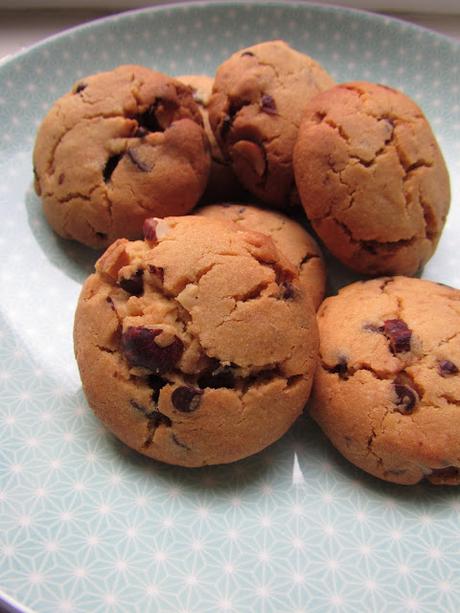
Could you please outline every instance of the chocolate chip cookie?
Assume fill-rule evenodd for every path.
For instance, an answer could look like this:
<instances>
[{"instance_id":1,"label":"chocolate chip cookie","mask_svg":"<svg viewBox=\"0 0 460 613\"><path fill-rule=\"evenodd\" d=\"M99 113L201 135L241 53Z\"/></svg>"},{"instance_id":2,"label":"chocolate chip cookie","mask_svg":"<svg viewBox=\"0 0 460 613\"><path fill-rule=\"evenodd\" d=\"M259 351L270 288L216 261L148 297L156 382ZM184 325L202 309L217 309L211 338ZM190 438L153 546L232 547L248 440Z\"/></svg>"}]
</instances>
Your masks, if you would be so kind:
<instances>
[{"instance_id":1,"label":"chocolate chip cookie","mask_svg":"<svg viewBox=\"0 0 460 613\"><path fill-rule=\"evenodd\" d=\"M315 97L308 105L300 129L293 157L296 182L301 200L312 225L331 252L345 264L356 271L369 275L394 274L412 275L422 268L435 251L448 212L450 200L449 176L441 152L428 122L416 104L402 93L386 86L360 82L339 85Z\"/></svg>"},{"instance_id":2,"label":"chocolate chip cookie","mask_svg":"<svg viewBox=\"0 0 460 613\"><path fill-rule=\"evenodd\" d=\"M42 200L45 214L50 224L58 234L96 248L107 246L117 237L138 238L142 236L142 224L146 217L186 214L193 208L205 189L209 172L210 158L199 109L189 88L172 78L144 67L125 65L113 70L84 78L74 85L72 91L56 101L39 128L34 151L35 188Z\"/></svg>"},{"instance_id":3,"label":"chocolate chip cookie","mask_svg":"<svg viewBox=\"0 0 460 613\"><path fill-rule=\"evenodd\" d=\"M321 66L308 56L290 48L284 41L269 41L240 50L233 55L218 68L215 78L213 92L208 108L211 127L224 154L231 160L235 173L245 187L264 202L279 208L287 208L296 198L292 166L292 152L302 115L308 101L318 93L333 86L333 80Z\"/></svg>"},{"instance_id":4,"label":"chocolate chip cookie","mask_svg":"<svg viewBox=\"0 0 460 613\"><path fill-rule=\"evenodd\" d=\"M201 199L202 203L212 203L224 200L234 200L238 201L246 197L246 193L236 177L230 162L225 159L212 131L209 121L208 106L212 91L214 79L206 75L183 75L176 78L191 88L193 92L193 96L200 110L204 124L204 128L210 144L211 161L211 165L209 177L206 189Z\"/></svg>"},{"instance_id":5,"label":"chocolate chip cookie","mask_svg":"<svg viewBox=\"0 0 460 613\"><path fill-rule=\"evenodd\" d=\"M320 333L320 362L315 379L311 414L335 446L348 460L375 476L398 484L414 484L425 478L432 483L458 485L460 480L460 291L429 281L404 277L388 277L353 284L341 290L338 295L324 300L317 317Z\"/></svg>"},{"instance_id":6,"label":"chocolate chip cookie","mask_svg":"<svg viewBox=\"0 0 460 613\"><path fill-rule=\"evenodd\" d=\"M231 223L195 216L145 220L145 241L117 240L98 261L95 272L84 284L76 313L74 335L76 356L88 402L98 416L126 444L146 455L168 463L190 466L231 462L257 452L279 438L300 414L309 395L317 358L318 340L315 316L309 297L304 294L293 266L275 247L271 239L260 233L244 231Z\"/></svg>"},{"instance_id":7,"label":"chocolate chip cookie","mask_svg":"<svg viewBox=\"0 0 460 613\"><path fill-rule=\"evenodd\" d=\"M324 297L326 278L326 271L321 252L316 242L302 226L288 217L278 212L272 211L249 205L225 203L207 206L199 209L195 213L211 218L227 220L237 224L242 229L258 231L271 237L277 247L290 261L298 271L300 282L304 288L307 295L311 297L315 311L319 307Z\"/></svg>"}]
</instances>

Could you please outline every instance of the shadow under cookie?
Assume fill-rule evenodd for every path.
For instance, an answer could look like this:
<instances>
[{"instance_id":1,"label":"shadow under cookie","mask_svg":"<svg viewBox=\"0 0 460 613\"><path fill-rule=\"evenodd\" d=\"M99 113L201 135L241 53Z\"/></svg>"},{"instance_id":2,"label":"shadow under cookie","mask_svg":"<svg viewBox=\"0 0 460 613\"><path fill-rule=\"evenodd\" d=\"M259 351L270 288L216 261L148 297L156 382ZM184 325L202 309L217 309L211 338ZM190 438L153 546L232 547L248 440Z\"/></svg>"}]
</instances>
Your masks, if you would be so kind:
<instances>
[{"instance_id":1,"label":"shadow under cookie","mask_svg":"<svg viewBox=\"0 0 460 613\"><path fill-rule=\"evenodd\" d=\"M44 216L40 199L35 195L32 184L26 192L25 205L28 222L31 232L40 248L52 265L76 282L81 283L93 272L95 263L101 253L74 241L61 238L51 229Z\"/></svg>"}]
</instances>

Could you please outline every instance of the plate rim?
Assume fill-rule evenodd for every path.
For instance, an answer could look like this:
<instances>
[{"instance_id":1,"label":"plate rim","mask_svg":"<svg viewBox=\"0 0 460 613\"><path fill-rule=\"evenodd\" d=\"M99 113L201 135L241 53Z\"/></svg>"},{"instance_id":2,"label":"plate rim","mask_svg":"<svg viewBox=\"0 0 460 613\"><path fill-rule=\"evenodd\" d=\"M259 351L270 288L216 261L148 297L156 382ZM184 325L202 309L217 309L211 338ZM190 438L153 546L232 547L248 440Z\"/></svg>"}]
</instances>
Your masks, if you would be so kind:
<instances>
[{"instance_id":1,"label":"plate rim","mask_svg":"<svg viewBox=\"0 0 460 613\"><path fill-rule=\"evenodd\" d=\"M237 7L245 7L258 6L262 8L270 8L310 10L325 14L341 14L345 16L366 20L373 23L378 22L397 25L415 34L419 33L449 46L453 52L460 52L460 41L446 34L441 33L421 25L412 23L402 18L373 11L343 6L336 4L324 4L319 1L285 0L179 0L167 4L163 3L151 6L130 9L99 17L83 23L66 28L16 52L0 59L0 79L3 69L53 43L72 36L74 34L98 27L102 27L106 24L124 19L134 18L138 15L159 13L183 9L185 13L196 8L203 10L209 7L222 7L222 9L233 9Z\"/></svg>"}]
</instances>

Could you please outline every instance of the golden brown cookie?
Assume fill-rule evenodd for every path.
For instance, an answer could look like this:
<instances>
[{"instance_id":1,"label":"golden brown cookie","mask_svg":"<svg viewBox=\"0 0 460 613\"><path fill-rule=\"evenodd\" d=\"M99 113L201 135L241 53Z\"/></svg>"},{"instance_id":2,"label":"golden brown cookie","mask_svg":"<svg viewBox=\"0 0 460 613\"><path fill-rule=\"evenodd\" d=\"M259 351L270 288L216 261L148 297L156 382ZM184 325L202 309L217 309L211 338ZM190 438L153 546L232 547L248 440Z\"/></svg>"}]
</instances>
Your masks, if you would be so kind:
<instances>
[{"instance_id":1,"label":"golden brown cookie","mask_svg":"<svg viewBox=\"0 0 460 613\"><path fill-rule=\"evenodd\" d=\"M175 78L192 88L193 96L200 110L204 124L204 128L210 144L211 160L211 166L208 183L205 191L202 197L201 201L205 203L217 202L221 200L240 200L246 197L245 191L236 177L232 167L229 161L225 159L212 131L209 121L208 107L210 98L212 94L214 79L206 75L183 75Z\"/></svg>"},{"instance_id":2,"label":"golden brown cookie","mask_svg":"<svg viewBox=\"0 0 460 613\"><path fill-rule=\"evenodd\" d=\"M449 208L450 194L448 173L441 152L427 120L417 105L402 93L386 86L358 82L339 85L315 97L309 104L300 128L293 158L296 182L301 200L312 225L331 252L346 265L359 272L372 275L387 274L414 274L427 262L436 248Z\"/></svg>"},{"instance_id":3,"label":"golden brown cookie","mask_svg":"<svg viewBox=\"0 0 460 613\"><path fill-rule=\"evenodd\" d=\"M56 101L40 126L35 143L34 158L35 187L42 200L45 214L52 228L64 238L71 238L95 248L105 247L118 237L137 238L142 237L142 223L146 217L188 213L200 198L207 183L210 161L200 113L189 88L172 78L144 67L127 65L82 79L74 85L72 91Z\"/></svg>"},{"instance_id":4,"label":"golden brown cookie","mask_svg":"<svg viewBox=\"0 0 460 613\"><path fill-rule=\"evenodd\" d=\"M280 213L244 204L234 204L224 203L207 206L197 210L196 214L211 218L226 220L235 223L243 230L254 230L270 236L274 242L277 249L283 253L297 269L300 282L303 286L307 295L311 297L315 311L319 307L324 297L326 278L326 270L320 249L316 242L311 236L300 224Z\"/></svg>"},{"instance_id":5,"label":"golden brown cookie","mask_svg":"<svg viewBox=\"0 0 460 613\"><path fill-rule=\"evenodd\" d=\"M195 216L145 221L146 240L131 242L121 239L114 243L97 262L96 271L84 284L76 313L74 333L76 355L86 396L95 413L126 444L146 455L173 464L193 466L231 462L259 451L279 438L300 414L309 395L317 357L318 338L315 317L309 297L304 294L293 266L276 249L271 239L260 233L243 231L229 223Z\"/></svg>"},{"instance_id":6,"label":"golden brown cookie","mask_svg":"<svg viewBox=\"0 0 460 613\"><path fill-rule=\"evenodd\" d=\"M320 333L320 362L315 379L311 414L338 450L350 461L376 477L400 484L414 484L425 478L435 484L458 485L460 479L460 291L429 281L404 277L386 277L350 285L340 291L338 295L324 300L317 317Z\"/></svg>"},{"instance_id":7,"label":"golden brown cookie","mask_svg":"<svg viewBox=\"0 0 460 613\"><path fill-rule=\"evenodd\" d=\"M232 162L235 173L246 188L266 203L279 208L287 208L295 198L295 190L292 166L292 153L302 115L308 101L318 93L334 85L333 80L321 66L308 56L292 49L284 41L269 41L238 51L218 68L208 109L211 126L224 153Z\"/></svg>"}]
</instances>

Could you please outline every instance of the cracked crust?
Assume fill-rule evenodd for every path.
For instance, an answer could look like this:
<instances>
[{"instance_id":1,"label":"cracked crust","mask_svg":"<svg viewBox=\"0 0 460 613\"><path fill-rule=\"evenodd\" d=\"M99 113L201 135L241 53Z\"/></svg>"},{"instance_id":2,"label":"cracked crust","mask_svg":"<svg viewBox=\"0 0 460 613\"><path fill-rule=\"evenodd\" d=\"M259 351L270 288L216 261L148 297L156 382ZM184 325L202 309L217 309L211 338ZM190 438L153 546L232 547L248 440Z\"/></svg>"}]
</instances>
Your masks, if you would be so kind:
<instances>
[{"instance_id":1,"label":"cracked crust","mask_svg":"<svg viewBox=\"0 0 460 613\"><path fill-rule=\"evenodd\" d=\"M353 284L340 291L338 295L325 300L319 310L317 319L320 332L320 364L315 378L311 414L335 446L348 460L376 477L400 484L414 484L425 478L434 484L460 484L460 376L456 366L460 367L460 291L428 281L403 277L387 277ZM395 328L394 322L398 322L398 328L405 333L399 346L390 330Z\"/></svg>"},{"instance_id":2,"label":"cracked crust","mask_svg":"<svg viewBox=\"0 0 460 613\"><path fill-rule=\"evenodd\" d=\"M77 308L74 331L75 352L88 402L98 416L125 443L144 454L168 463L191 466L232 462L262 449L279 438L300 414L309 395L317 358L318 341L316 320L310 301L299 284L295 269L276 249L271 239L262 234L242 230L235 225L196 216L164 219L155 229L157 240L130 242L124 239L117 240L98 261L95 272L84 284ZM168 364L161 363L157 371L136 362L128 337L143 337L155 333L155 357L166 347Z\"/></svg>"},{"instance_id":3,"label":"cracked crust","mask_svg":"<svg viewBox=\"0 0 460 613\"><path fill-rule=\"evenodd\" d=\"M235 173L245 187L264 202L278 208L287 208L296 200L292 164L292 153L302 115L309 100L318 93L333 86L333 80L322 67L308 56L292 49L282 41L269 41L236 52L218 68L209 105L210 123L217 140L226 157L231 160Z\"/></svg>"},{"instance_id":4,"label":"cracked crust","mask_svg":"<svg viewBox=\"0 0 460 613\"><path fill-rule=\"evenodd\" d=\"M236 177L231 165L225 158L217 142L210 125L209 118L208 108L214 82L213 78L206 75L184 75L176 77L177 79L192 89L194 99L198 106L203 120L204 128L210 144L211 160L211 165L208 183L200 202L206 203L217 202L221 200L240 200L244 198L246 193Z\"/></svg>"},{"instance_id":5,"label":"cracked crust","mask_svg":"<svg viewBox=\"0 0 460 613\"><path fill-rule=\"evenodd\" d=\"M173 214L187 214L195 205L206 187L210 162L200 113L189 88L172 78L141 66L125 65L110 71L86 77L75 84L71 92L57 100L43 121L38 131L33 156L36 192L41 197L48 222L58 234L96 248L105 247L118 237L141 238L143 220L153 215L160 217Z\"/></svg>"},{"instance_id":6,"label":"cracked crust","mask_svg":"<svg viewBox=\"0 0 460 613\"><path fill-rule=\"evenodd\" d=\"M287 257L297 270L300 282L304 288L306 294L310 296L316 311L324 298L326 278L326 270L320 249L316 242L301 225L282 214L274 211L265 210L254 206L243 204L231 204L225 203L207 206L197 210L198 215L216 219L226 220L235 223L242 229L253 230L270 236L279 250Z\"/></svg>"},{"instance_id":7,"label":"cracked crust","mask_svg":"<svg viewBox=\"0 0 460 613\"><path fill-rule=\"evenodd\" d=\"M314 228L331 252L346 265L359 272L372 275L391 274L412 275L422 268L435 251L449 209L450 193L448 172L440 150L428 122L419 108L404 94L386 86L357 82L339 85L315 98L309 104L302 122L294 152L294 171L301 201Z\"/></svg>"}]
</instances>

